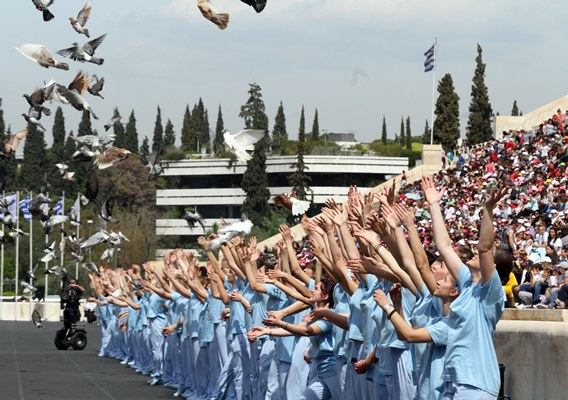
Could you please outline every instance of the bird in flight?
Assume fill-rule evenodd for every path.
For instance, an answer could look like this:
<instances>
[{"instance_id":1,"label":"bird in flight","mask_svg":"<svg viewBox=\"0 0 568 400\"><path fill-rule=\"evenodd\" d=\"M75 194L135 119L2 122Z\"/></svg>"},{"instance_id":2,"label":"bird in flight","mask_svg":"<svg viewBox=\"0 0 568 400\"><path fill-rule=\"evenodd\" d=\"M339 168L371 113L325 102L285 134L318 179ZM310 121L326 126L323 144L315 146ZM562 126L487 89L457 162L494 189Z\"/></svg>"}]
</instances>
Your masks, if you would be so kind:
<instances>
[{"instance_id":1,"label":"bird in flight","mask_svg":"<svg viewBox=\"0 0 568 400\"><path fill-rule=\"evenodd\" d=\"M246 129L232 135L229 131L224 131L223 135L225 143L229 151L233 152L238 159L242 162L246 162L252 158L250 152L254 151L254 145L264 137L266 132L264 130Z\"/></svg>"},{"instance_id":2,"label":"bird in flight","mask_svg":"<svg viewBox=\"0 0 568 400\"><path fill-rule=\"evenodd\" d=\"M54 15L47 9L54 3L54 0L32 0L32 1L35 6L37 10L42 12L44 21L47 22L53 19Z\"/></svg>"},{"instance_id":3,"label":"bird in flight","mask_svg":"<svg viewBox=\"0 0 568 400\"><path fill-rule=\"evenodd\" d=\"M65 57L69 57L73 60L81 62L88 62L100 65L104 64L104 59L100 58L94 56L96 50L101 44L104 40L107 34L104 34L99 37L87 42L82 47L76 42L73 43L71 47L67 48L57 51L57 55L58 54Z\"/></svg>"},{"instance_id":4,"label":"bird in flight","mask_svg":"<svg viewBox=\"0 0 568 400\"><path fill-rule=\"evenodd\" d=\"M292 191L291 193L287 194L279 194L274 197L273 201L275 205L284 207L292 211L292 215L296 216L301 215L306 213L310 206L310 202L303 200L299 200L296 196L296 192Z\"/></svg>"},{"instance_id":5,"label":"bird in flight","mask_svg":"<svg viewBox=\"0 0 568 400\"><path fill-rule=\"evenodd\" d=\"M197 5L198 8L204 17L216 25L219 29L223 30L227 28L229 21L229 13L219 13L214 9L209 0L198 0Z\"/></svg>"},{"instance_id":6,"label":"bird in flight","mask_svg":"<svg viewBox=\"0 0 568 400\"><path fill-rule=\"evenodd\" d=\"M36 44L25 44L15 48L21 53L21 54L45 68L53 67L64 70L69 70L69 65L65 63L61 63L54 59L51 53L48 48L42 45Z\"/></svg>"},{"instance_id":7,"label":"bird in flight","mask_svg":"<svg viewBox=\"0 0 568 400\"><path fill-rule=\"evenodd\" d=\"M78 12L77 18L69 17L70 23L75 31L80 34L84 34L88 38L90 38L89 31L85 27L90 15L92 8L92 6L88 1L83 8Z\"/></svg>"}]
</instances>

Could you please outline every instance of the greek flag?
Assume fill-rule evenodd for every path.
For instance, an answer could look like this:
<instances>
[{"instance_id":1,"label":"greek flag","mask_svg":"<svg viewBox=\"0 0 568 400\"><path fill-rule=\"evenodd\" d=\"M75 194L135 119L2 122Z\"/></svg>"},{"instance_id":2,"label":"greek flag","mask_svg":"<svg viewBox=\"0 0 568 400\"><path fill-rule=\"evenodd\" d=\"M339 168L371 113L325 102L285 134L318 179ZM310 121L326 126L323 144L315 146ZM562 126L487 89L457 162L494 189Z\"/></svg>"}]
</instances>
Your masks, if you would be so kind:
<instances>
[{"instance_id":1,"label":"greek flag","mask_svg":"<svg viewBox=\"0 0 568 400\"><path fill-rule=\"evenodd\" d=\"M24 220L28 222L31 220L31 213L29 209L31 198L29 194L28 196L20 200L19 203L20 210L22 213Z\"/></svg>"},{"instance_id":2,"label":"greek flag","mask_svg":"<svg viewBox=\"0 0 568 400\"><path fill-rule=\"evenodd\" d=\"M424 68L425 68L424 72L428 72L433 70L435 66L435 43L431 48L424 53L424 55L426 59L424 63Z\"/></svg>"},{"instance_id":3,"label":"greek flag","mask_svg":"<svg viewBox=\"0 0 568 400\"><path fill-rule=\"evenodd\" d=\"M59 200L52 208L53 212L54 210L55 215L64 215L63 204L64 206L64 198L62 195Z\"/></svg>"}]
</instances>

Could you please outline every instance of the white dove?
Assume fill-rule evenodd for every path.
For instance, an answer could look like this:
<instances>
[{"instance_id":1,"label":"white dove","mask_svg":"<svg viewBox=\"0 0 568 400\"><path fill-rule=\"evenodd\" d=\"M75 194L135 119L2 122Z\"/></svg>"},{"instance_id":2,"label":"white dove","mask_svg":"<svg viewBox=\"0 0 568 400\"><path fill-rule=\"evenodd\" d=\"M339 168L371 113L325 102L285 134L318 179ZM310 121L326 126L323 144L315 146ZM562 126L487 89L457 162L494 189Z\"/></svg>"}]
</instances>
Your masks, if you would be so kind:
<instances>
[{"instance_id":1,"label":"white dove","mask_svg":"<svg viewBox=\"0 0 568 400\"><path fill-rule=\"evenodd\" d=\"M250 234L253 227L253 223L243 215L240 221L234 223L224 227L218 230L219 233L226 234L237 233L237 235L245 235L245 236Z\"/></svg>"},{"instance_id":2,"label":"white dove","mask_svg":"<svg viewBox=\"0 0 568 400\"><path fill-rule=\"evenodd\" d=\"M291 210L293 216L301 215L306 213L310 206L310 202L308 201L300 200L296 198L296 194L294 191L289 194L279 194L274 197L273 202L276 205L285 207Z\"/></svg>"},{"instance_id":3,"label":"white dove","mask_svg":"<svg viewBox=\"0 0 568 400\"><path fill-rule=\"evenodd\" d=\"M229 151L233 152L240 161L244 163L251 159L253 157L247 152L252 152L256 143L263 138L266 132L263 130L245 129L233 135L229 131L225 131L223 135L225 143Z\"/></svg>"},{"instance_id":4,"label":"white dove","mask_svg":"<svg viewBox=\"0 0 568 400\"><path fill-rule=\"evenodd\" d=\"M25 281L21 281L20 283L23 287L23 293L29 293L35 291L36 289L34 286Z\"/></svg>"}]
</instances>

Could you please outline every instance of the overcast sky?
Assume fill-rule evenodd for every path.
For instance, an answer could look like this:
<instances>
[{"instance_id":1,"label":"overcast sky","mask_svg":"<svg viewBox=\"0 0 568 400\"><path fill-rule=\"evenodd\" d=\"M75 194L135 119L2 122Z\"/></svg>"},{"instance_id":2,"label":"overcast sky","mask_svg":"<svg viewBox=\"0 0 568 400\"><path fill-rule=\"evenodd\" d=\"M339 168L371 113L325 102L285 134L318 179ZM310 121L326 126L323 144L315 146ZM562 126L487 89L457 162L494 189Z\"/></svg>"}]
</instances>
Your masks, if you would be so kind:
<instances>
[{"instance_id":1,"label":"overcast sky","mask_svg":"<svg viewBox=\"0 0 568 400\"><path fill-rule=\"evenodd\" d=\"M75 0L57 0L51 8L57 18L45 24L30 0L18 0L5 4L0 15L0 57L2 61L0 91L5 120L14 130L24 128L24 121L20 114L28 109L22 93L30 93L44 81L54 78L59 83L68 84L80 69L105 77L104 100L87 95L87 99L100 119L92 124L100 133L116 105L125 120L134 108L141 142L144 136L152 137L157 105L161 105L163 122L171 118L178 138L186 103L191 107L201 97L209 112L210 126L214 129L218 105L222 107L226 130L237 131L244 126L237 114L247 99L248 83L255 82L261 86L271 130L279 102L283 101L289 137L296 138L301 107L305 106L307 130L311 128L315 108L319 109L319 130L355 133L358 140L365 142L379 138L382 119L386 115L389 137L399 132L401 116L410 116L414 135L422 134L426 118L430 119L432 100L432 73L423 73L424 53L438 37L437 81L446 73L451 73L460 99L461 130L465 132L477 43L482 46L486 70L486 80L493 109L503 115L510 114L514 98L524 113L567 94L564 75L567 58L565 27L568 13L560 1L546 0L270 0L261 15L238 0L215 0L215 9L231 13L229 26L224 32L202 17L194 0L91 0L93 10L88 25L92 38L108 32L107 37L96 53L105 59L104 65L82 64L69 60L70 71L44 69L19 54L13 47L27 43L44 44L53 52L88 39L71 29L68 17L75 16L86 2ZM63 106L67 131L77 130L80 113L69 106ZM54 117L44 117L41 122L51 131ZM51 143L49 132L45 139Z\"/></svg>"}]
</instances>

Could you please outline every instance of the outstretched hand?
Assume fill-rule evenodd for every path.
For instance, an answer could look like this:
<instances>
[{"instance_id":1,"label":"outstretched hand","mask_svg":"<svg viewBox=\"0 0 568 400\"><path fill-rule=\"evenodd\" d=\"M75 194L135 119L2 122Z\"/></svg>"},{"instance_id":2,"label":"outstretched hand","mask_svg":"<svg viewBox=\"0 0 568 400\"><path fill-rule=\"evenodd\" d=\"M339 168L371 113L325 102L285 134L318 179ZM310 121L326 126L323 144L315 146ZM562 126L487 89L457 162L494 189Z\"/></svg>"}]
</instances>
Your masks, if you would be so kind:
<instances>
[{"instance_id":1,"label":"outstretched hand","mask_svg":"<svg viewBox=\"0 0 568 400\"><path fill-rule=\"evenodd\" d=\"M435 186L431 177L423 177L421 183L422 189L424 193L426 200L431 204L440 202L445 192L446 188L441 188L439 192Z\"/></svg>"}]
</instances>

